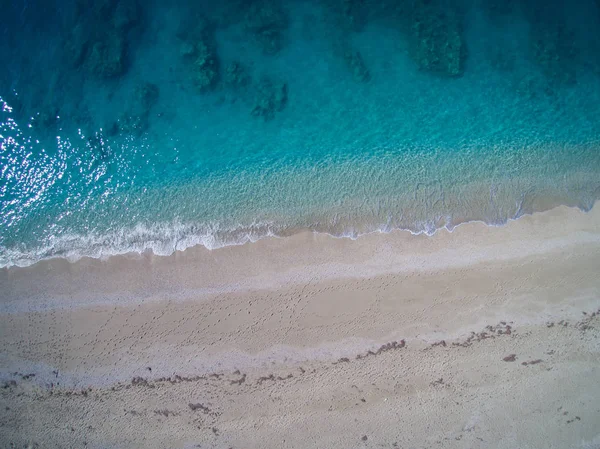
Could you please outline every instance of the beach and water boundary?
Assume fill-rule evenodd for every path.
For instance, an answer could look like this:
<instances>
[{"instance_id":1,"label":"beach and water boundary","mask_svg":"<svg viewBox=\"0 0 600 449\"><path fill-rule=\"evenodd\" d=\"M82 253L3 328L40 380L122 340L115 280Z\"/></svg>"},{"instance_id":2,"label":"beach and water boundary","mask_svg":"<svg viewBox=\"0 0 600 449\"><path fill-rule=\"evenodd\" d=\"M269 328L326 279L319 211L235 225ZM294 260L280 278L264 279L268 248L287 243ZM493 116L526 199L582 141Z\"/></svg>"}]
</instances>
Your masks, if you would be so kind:
<instances>
[{"instance_id":1,"label":"beach and water boundary","mask_svg":"<svg viewBox=\"0 0 600 449\"><path fill-rule=\"evenodd\" d=\"M89 447L124 447L141 442L144 446L275 447L286 440L290 447L367 447L371 444L425 447L439 440L444 447L486 447L541 446L552 440L556 447L596 447L598 340L599 287L596 274L600 243L598 207L586 212L563 206L514 220L499 228L472 222L428 236L399 231L362 236L354 241L310 232L210 251L200 246L167 256L139 255L114 256L105 261L86 258L74 263L57 259L2 270L2 321L4 402L10 408L2 411L6 441L46 443L52 447L85 441ZM542 437L537 431L538 419L553 423ZM376 422L398 422L398 426L382 427ZM246 414L247 407L258 407L264 411ZM330 431L318 430L327 421Z\"/></svg>"}]
</instances>

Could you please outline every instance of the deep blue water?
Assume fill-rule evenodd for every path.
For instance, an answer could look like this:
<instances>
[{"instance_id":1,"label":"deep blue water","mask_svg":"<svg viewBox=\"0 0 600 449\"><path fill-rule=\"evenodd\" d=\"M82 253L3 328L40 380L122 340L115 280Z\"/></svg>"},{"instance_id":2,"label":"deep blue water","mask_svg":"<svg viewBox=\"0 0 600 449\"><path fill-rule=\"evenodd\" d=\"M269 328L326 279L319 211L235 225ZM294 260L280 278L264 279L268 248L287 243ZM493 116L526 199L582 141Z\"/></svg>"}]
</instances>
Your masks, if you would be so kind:
<instances>
[{"instance_id":1,"label":"deep blue water","mask_svg":"<svg viewBox=\"0 0 600 449\"><path fill-rule=\"evenodd\" d=\"M55 1L3 2L0 89L3 107L0 122L0 266L31 263L50 256L96 256L150 249L163 255L199 243L212 248L305 229L351 236L375 230L407 229L426 232L470 220L499 224L523 214L563 204L589 209L600 194L600 5L593 0L543 2L531 0L510 1L370 0L257 1L141 3L133 0L56 3Z\"/></svg>"}]
</instances>

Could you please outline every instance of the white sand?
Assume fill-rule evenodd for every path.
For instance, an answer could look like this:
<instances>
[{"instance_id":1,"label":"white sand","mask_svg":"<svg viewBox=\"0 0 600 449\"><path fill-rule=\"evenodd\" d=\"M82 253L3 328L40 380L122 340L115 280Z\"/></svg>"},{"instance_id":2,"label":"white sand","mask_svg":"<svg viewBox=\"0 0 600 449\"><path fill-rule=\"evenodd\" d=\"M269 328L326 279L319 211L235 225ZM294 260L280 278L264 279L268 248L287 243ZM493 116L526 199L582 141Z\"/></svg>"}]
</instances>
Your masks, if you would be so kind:
<instances>
[{"instance_id":1,"label":"white sand","mask_svg":"<svg viewBox=\"0 0 600 449\"><path fill-rule=\"evenodd\" d=\"M600 448L600 206L587 213L563 207L493 228L474 222L428 237L401 232L369 235L354 241L307 233L284 239L268 239L253 244L210 251L198 247L169 257L114 257L107 261L83 260L73 264L59 260L0 271L0 375L6 388L0 388L0 447L79 447L175 448L190 447L245 448L497 448ZM514 353L515 361L502 360Z\"/></svg>"}]
</instances>

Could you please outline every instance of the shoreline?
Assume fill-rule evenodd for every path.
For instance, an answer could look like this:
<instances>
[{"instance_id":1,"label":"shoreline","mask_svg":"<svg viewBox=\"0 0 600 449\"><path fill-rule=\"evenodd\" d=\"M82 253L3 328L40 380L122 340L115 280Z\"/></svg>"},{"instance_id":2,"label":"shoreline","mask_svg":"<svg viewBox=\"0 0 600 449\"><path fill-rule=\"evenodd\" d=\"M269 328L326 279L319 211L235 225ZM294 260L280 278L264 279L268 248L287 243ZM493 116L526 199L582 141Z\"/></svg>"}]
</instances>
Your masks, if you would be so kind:
<instances>
[{"instance_id":1,"label":"shoreline","mask_svg":"<svg viewBox=\"0 0 600 449\"><path fill-rule=\"evenodd\" d=\"M19 293L17 278L26 279L30 283L49 281L56 287L56 296L60 300L63 280L72 283L70 297L81 291L82 284L107 298L119 288L117 303L134 303L158 296L174 301L177 297L208 296L257 289L275 289L284 285L304 283L316 275L307 275L317 263L330 269L318 273L319 280L341 278L361 278L414 270L435 270L445 266L428 259L428 255L450 242L454 248L472 244L469 234L478 242L496 245L503 237L511 238L513 233L525 234L549 221L545 235L536 236L547 247L552 244L560 246L576 242L566 242L561 228L580 233L575 237L582 243L596 243L600 238L592 234L581 234L595 229L600 219L600 200L589 211L565 205L511 219L501 225L491 225L479 220L464 222L451 229L444 227L431 234L421 233L398 229L387 232L374 231L355 238L339 237L324 233L305 231L283 237L273 236L237 245L231 245L212 250L198 244L164 257L148 251L143 253L131 252L100 258L84 257L74 261L59 257L42 260L26 267L13 266L0 269L0 284L9 294L0 304L0 314L11 311L7 304L16 302L7 299ZM53 304L52 288L47 284L41 289L27 290L20 295L29 297L32 311ZM128 296L128 276L123 276L121 269L135 273L137 282L148 285ZM457 266L479 263L473 257L455 258L446 253L444 263ZM168 282L168 288L159 288L152 282L143 279L146 269L163 278L163 283ZM111 278L121 283L117 289L103 287L99 277ZM226 274L221 281L216 281L216 270L237 272L238 277ZM335 252L349 255L355 269L349 269L349 263L340 264L341 256ZM208 269L212 271L208 276L197 279L193 271ZM497 253L496 257L518 257L514 250ZM539 248L530 245L522 247L523 251L540 252ZM391 248L406 252L406 256L390 254ZM233 270L226 264L233 259L240 259ZM372 254L383 250L383 256L379 262ZM271 270L266 277L260 270L263 265ZM478 256L483 261L487 256L481 247ZM97 301L80 301L82 306L91 305ZM487 228L491 231L491 241L486 243ZM334 257L330 257L327 247L334 252ZM43 278L50 271L53 276ZM135 300L136 293L140 295L139 301ZM362 270L355 270L360 263ZM174 270L180 270L175 277ZM425 254L417 254L424 249Z\"/></svg>"},{"instance_id":2,"label":"shoreline","mask_svg":"<svg viewBox=\"0 0 600 449\"><path fill-rule=\"evenodd\" d=\"M120 447L234 448L381 447L537 447L592 448L600 442L597 419L600 325L600 207L587 212L563 206L493 227L474 222L427 237L402 232L369 235L353 241L308 233L215 251L196 248L170 256L117 256L108 260L48 261L29 267L1 271L0 338L4 349L0 355L0 441L56 447L74 444L93 448ZM553 423L540 435L539 425Z\"/></svg>"},{"instance_id":3,"label":"shoreline","mask_svg":"<svg viewBox=\"0 0 600 449\"><path fill-rule=\"evenodd\" d=\"M434 218L415 223L413 228L386 224L374 226L362 224L338 232L319 229L321 225L315 225L315 230L310 227L277 225L271 220L235 228L198 234L185 234L185 227L196 227L177 222L159 224L157 228L149 227L139 224L130 229L99 235L80 235L76 234L59 237L53 246L73 245L76 241L76 249L62 249L63 255L40 255L34 260L23 253L11 256L9 264L5 256L0 266L0 271L16 268L28 268L47 261L64 260L72 264L87 259L105 261L118 256L135 257L155 256L160 257L170 257L179 253L202 247L209 251L216 251L226 248L253 244L266 239L285 239L300 234L316 234L338 239L356 240L374 234L392 234L398 232L403 232L418 236L422 235L431 236L443 231L452 232L460 226L476 223L491 227L503 227L516 220L532 215L548 212L561 207L579 210L586 213L591 211L600 200L593 199L591 206L584 206L585 200L581 198L568 202L566 196L561 198L534 198L537 207L532 210L523 210L523 198L516 205L514 214L502 218L490 219L470 217L468 213L463 217L455 219L449 215L439 214ZM127 247L115 247L114 241L120 238L137 240L134 236L140 234L146 240L142 244L129 242ZM172 230L177 229L184 234L178 236L165 233L165 227ZM37 248L36 252L51 253L56 250L46 246L45 248ZM80 249L81 242L87 242L88 248ZM6 253L15 251L2 248ZM235 238L231 239L233 234L240 234ZM331 223L331 228L338 226Z\"/></svg>"}]
</instances>

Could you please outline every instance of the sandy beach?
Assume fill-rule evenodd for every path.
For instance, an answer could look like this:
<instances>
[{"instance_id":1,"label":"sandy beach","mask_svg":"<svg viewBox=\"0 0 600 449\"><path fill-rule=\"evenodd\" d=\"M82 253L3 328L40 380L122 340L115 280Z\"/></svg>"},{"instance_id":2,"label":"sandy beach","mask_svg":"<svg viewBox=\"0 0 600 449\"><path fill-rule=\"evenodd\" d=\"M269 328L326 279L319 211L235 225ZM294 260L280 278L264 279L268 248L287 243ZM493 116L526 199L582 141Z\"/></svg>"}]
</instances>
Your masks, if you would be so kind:
<instances>
[{"instance_id":1,"label":"sandy beach","mask_svg":"<svg viewBox=\"0 0 600 449\"><path fill-rule=\"evenodd\" d=\"M0 440L2 447L76 448L552 448L600 448L600 206L587 213L564 206L525 217L497 228L474 222L428 236L399 231L388 234L372 234L353 240L307 233L210 251L199 246L167 257L130 255L101 260L84 259L74 263L57 259L0 271Z\"/></svg>"}]
</instances>

